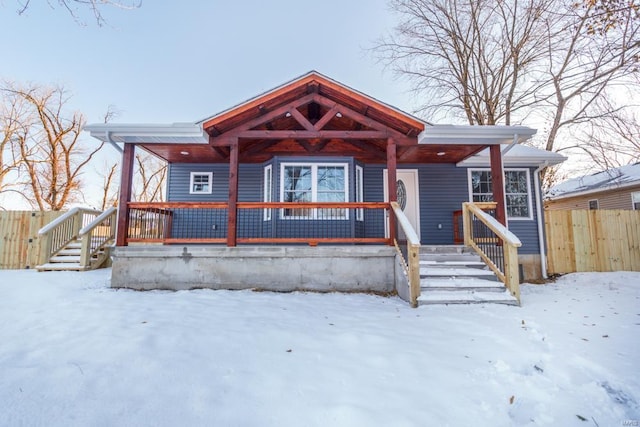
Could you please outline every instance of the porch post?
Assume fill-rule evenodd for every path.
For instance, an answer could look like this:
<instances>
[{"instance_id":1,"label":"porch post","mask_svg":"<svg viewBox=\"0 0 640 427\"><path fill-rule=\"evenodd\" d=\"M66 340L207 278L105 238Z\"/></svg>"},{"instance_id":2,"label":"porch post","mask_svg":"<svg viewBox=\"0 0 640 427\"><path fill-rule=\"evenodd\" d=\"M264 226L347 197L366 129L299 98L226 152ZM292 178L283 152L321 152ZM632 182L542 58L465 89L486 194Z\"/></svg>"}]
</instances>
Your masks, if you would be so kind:
<instances>
[{"instance_id":1,"label":"porch post","mask_svg":"<svg viewBox=\"0 0 640 427\"><path fill-rule=\"evenodd\" d=\"M396 150L396 141L392 138L388 138L387 143L387 182L389 202L397 202L397 178L396 171L397 167ZM389 236L392 244L396 237L396 219L393 210L389 209Z\"/></svg>"},{"instance_id":2,"label":"porch post","mask_svg":"<svg viewBox=\"0 0 640 427\"><path fill-rule=\"evenodd\" d=\"M228 211L227 245L228 246L236 246L237 236L237 211L238 189L238 140L237 137L230 147L229 179Z\"/></svg>"},{"instance_id":3,"label":"porch post","mask_svg":"<svg viewBox=\"0 0 640 427\"><path fill-rule=\"evenodd\" d=\"M125 143L123 153L118 204L117 219L116 246L126 246L127 242L129 223L129 211L128 204L131 200L132 180L135 148L135 144L129 144Z\"/></svg>"},{"instance_id":4,"label":"porch post","mask_svg":"<svg viewBox=\"0 0 640 427\"><path fill-rule=\"evenodd\" d=\"M502 160L501 145L490 145L490 157L491 175L493 195L494 202L497 202L496 211L496 219L503 225L507 226L506 219L505 192L504 183L504 177Z\"/></svg>"}]
</instances>

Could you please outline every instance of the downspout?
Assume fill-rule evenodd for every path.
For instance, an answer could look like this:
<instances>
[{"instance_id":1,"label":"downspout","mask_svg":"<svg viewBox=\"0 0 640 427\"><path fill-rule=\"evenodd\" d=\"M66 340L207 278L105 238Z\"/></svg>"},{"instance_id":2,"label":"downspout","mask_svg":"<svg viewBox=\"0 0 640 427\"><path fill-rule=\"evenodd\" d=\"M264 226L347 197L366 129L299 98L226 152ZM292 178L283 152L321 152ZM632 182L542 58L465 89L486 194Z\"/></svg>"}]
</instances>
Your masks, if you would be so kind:
<instances>
[{"instance_id":1,"label":"downspout","mask_svg":"<svg viewBox=\"0 0 640 427\"><path fill-rule=\"evenodd\" d=\"M114 147L122 154L124 150L111 138L111 131L105 131L105 138L107 142L108 142Z\"/></svg>"},{"instance_id":2,"label":"downspout","mask_svg":"<svg viewBox=\"0 0 640 427\"><path fill-rule=\"evenodd\" d=\"M540 189L540 173L544 168L548 167L548 161L544 161L534 172L534 182L536 198L536 205L537 223L541 263L541 272L543 280L548 278L547 270L546 249L546 243L544 237L544 228L541 205L542 205L542 201Z\"/></svg>"}]
</instances>

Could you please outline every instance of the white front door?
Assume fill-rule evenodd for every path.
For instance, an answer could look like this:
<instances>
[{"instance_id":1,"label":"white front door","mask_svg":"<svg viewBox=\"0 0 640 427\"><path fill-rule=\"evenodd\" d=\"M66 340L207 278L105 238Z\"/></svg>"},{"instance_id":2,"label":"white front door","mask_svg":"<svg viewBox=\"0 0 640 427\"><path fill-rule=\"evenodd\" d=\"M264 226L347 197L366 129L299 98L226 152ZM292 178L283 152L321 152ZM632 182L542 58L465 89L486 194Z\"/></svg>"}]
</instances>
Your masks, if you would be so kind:
<instances>
[{"instance_id":1,"label":"white front door","mask_svg":"<svg viewBox=\"0 0 640 427\"><path fill-rule=\"evenodd\" d=\"M396 173L397 183L397 199L399 204L420 239L420 216L419 193L418 171L415 169L397 169ZM384 168L383 175L384 200L389 201L387 181L388 172ZM388 229L388 223L384 226Z\"/></svg>"}]
</instances>

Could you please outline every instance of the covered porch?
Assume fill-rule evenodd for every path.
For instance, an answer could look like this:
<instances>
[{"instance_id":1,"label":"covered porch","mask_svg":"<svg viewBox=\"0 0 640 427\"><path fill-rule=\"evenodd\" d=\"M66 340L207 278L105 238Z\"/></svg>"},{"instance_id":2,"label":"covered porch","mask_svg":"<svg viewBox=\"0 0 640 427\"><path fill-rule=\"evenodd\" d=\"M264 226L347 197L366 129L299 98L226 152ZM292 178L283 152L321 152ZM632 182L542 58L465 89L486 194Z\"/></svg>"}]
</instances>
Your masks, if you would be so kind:
<instances>
[{"instance_id":1,"label":"covered porch","mask_svg":"<svg viewBox=\"0 0 640 427\"><path fill-rule=\"evenodd\" d=\"M122 282L153 273L135 262L164 253L172 260L169 264L154 264L168 277L194 277L181 281L191 287L204 286L202 271L210 271L210 283L243 283L246 288L257 282L244 280L241 273L233 280L223 272L232 264L239 272L245 260L254 266L264 262L274 274L261 277L288 277L302 288L335 289L340 280L353 290L397 291L415 304L419 289L419 269L420 223L404 214L406 204L420 193L410 194L398 174L401 169L456 164L487 148L490 152L490 170L492 175L495 223L505 227L506 216L501 143L512 146L529 138L536 130L524 127L504 127L434 126L313 71L282 86L204 120L191 124L153 125L101 124L86 126L92 136L110 143L123 152L113 273L136 267ZM144 150L167 162L170 169L166 203L143 203L132 200L133 168L136 148ZM338 279L327 271L348 271L356 262L364 268L357 274ZM386 273L373 274L375 285L365 278L373 265L384 266ZM304 271L314 272L313 280L292 266L294 257ZM188 192L175 189L179 182L188 182ZM410 283L408 290L399 290L398 280ZM462 207L463 199L448 215ZM323 265L317 272L311 264Z\"/></svg>"}]
</instances>

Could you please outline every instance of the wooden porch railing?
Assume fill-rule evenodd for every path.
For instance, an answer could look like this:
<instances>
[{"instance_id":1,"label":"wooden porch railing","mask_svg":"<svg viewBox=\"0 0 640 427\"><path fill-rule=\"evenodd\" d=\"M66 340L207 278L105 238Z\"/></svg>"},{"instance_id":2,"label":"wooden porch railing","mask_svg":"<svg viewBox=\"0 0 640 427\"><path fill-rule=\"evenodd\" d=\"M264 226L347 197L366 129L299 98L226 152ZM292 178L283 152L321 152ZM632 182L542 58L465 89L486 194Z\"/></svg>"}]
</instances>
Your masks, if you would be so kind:
<instances>
[{"instance_id":1,"label":"wooden porch railing","mask_svg":"<svg viewBox=\"0 0 640 427\"><path fill-rule=\"evenodd\" d=\"M48 263L50 258L61 250L70 242L78 237L80 229L91 223L94 219L102 213L102 211L83 208L73 208L66 213L39 230L39 234L43 240L43 245L40 260L40 264L44 264Z\"/></svg>"},{"instance_id":2,"label":"wooden porch railing","mask_svg":"<svg viewBox=\"0 0 640 427\"><path fill-rule=\"evenodd\" d=\"M228 243L232 241L241 244L261 244L306 243L312 245L320 243L379 243L391 245L391 240L384 235L384 221L390 208L387 202L339 203L237 202L236 223L231 227L229 223L228 202L175 202L153 203L129 202L128 206L129 214L129 225L126 238L126 243ZM378 235L367 234L364 227L365 219L369 225L377 223ZM228 230L235 230L235 239L230 239Z\"/></svg>"},{"instance_id":3,"label":"wooden porch railing","mask_svg":"<svg viewBox=\"0 0 640 427\"><path fill-rule=\"evenodd\" d=\"M407 277L409 288L409 301L412 307L417 307L420 294L420 242L418 237L410 222L400 207L397 202L391 202L390 204L396 219L396 224L398 228L394 242L396 248L402 259L402 263Z\"/></svg>"},{"instance_id":4,"label":"wooden porch railing","mask_svg":"<svg viewBox=\"0 0 640 427\"><path fill-rule=\"evenodd\" d=\"M91 267L92 260L98 266L102 264L108 255L106 251L99 252L104 249L104 246L110 243L115 239L116 231L116 225L117 209L114 207L106 210L79 231L78 236L81 240L81 256L80 265L83 269Z\"/></svg>"},{"instance_id":5,"label":"wooden porch railing","mask_svg":"<svg viewBox=\"0 0 640 427\"><path fill-rule=\"evenodd\" d=\"M483 210L490 209L496 203L477 203L465 202L463 206L464 240L465 245L472 247L503 283L515 298L520 302L518 255L517 248L521 246L520 240L502 224Z\"/></svg>"}]
</instances>

